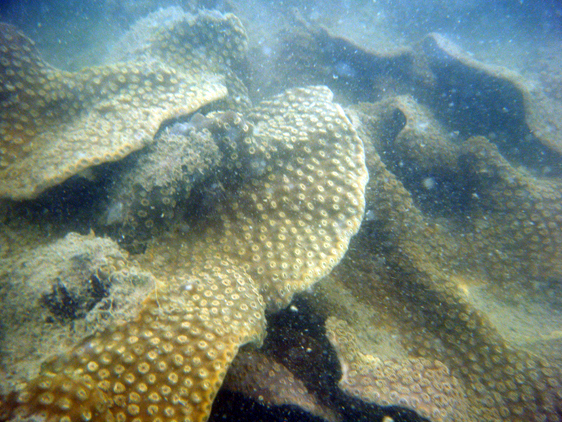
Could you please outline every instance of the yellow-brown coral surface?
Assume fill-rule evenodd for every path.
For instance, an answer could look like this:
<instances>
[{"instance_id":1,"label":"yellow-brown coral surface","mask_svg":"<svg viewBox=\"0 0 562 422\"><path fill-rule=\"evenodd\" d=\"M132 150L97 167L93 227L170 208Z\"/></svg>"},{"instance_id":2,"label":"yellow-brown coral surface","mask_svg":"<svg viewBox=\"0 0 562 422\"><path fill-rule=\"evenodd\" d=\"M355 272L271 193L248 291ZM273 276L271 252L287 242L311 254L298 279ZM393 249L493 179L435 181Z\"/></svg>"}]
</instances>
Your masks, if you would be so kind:
<instances>
[{"instance_id":1,"label":"yellow-brown coral surface","mask_svg":"<svg viewBox=\"0 0 562 422\"><path fill-rule=\"evenodd\" d=\"M46 419L69 420L167 420L202 421L208 416L213 399L239 346L250 341L259 341L264 329L263 301L251 279L231 266L228 261L208 261L204 267L193 269L196 276L187 274L174 280L167 280L144 302L142 310L134 320L110 328L87 339L66 357L56 359L43 367L41 375L9 399L8 410L10 416L24 417L33 413Z\"/></svg>"},{"instance_id":2,"label":"yellow-brown coral surface","mask_svg":"<svg viewBox=\"0 0 562 422\"><path fill-rule=\"evenodd\" d=\"M381 120L364 118L359 132L365 141L371 182L368 188L367 220L343 262L329 277L330 282L319 286L320 298L315 298L326 311L352 326L355 330L337 330L335 320L329 320L328 331L337 344L355 343L354 336L360 336L366 348L360 353L345 354L344 389L366 400L381 400L394 389L397 401L408 385L392 384L394 377L379 379L386 370L383 362L405 362L413 368L415 360L440 361L458 382L448 382L456 397L466 397L463 411L452 419L525 421L558 420L562 402L559 329L560 323L559 301L555 297L558 287L549 283L548 277L559 277L559 259L555 249L531 246L544 236L545 245L558 242L560 227L556 221L543 222L560 203L556 193L558 181L538 178L521 169L516 169L485 138L471 138L455 149L465 172L460 177L473 178L478 194L472 196L474 207L468 207L467 221L459 228L454 216L435 218L421 211L414 197L385 165L370 140ZM429 406L440 410L429 419L447 421L442 394L438 393L433 400L431 393L427 397ZM533 208L546 211L537 215L537 225L531 224L526 214ZM526 309L524 319L510 307L515 305ZM513 202L517 211L496 213ZM401 405L420 411L418 407L404 399ZM441 391L442 382L431 378L436 391ZM422 375L423 371L411 369L407 372ZM520 195L510 195L513 188L518 189ZM523 241L521 236L537 236Z\"/></svg>"},{"instance_id":3,"label":"yellow-brown coral surface","mask_svg":"<svg viewBox=\"0 0 562 422\"><path fill-rule=\"evenodd\" d=\"M271 308L287 306L294 293L305 290L329 272L345 253L351 237L358 230L364 211L364 191L367 177L362 144L340 106L331 102L332 94L326 87L312 87L291 90L256 107L248 117L254 124L253 136L244 138L241 144L228 158L227 169L249 172L235 190L225 189L225 198L216 206L216 215L209 218L205 230L197 240L198 246L218 256L228 256L246 270L258 281L267 303Z\"/></svg>"},{"instance_id":4,"label":"yellow-brown coral surface","mask_svg":"<svg viewBox=\"0 0 562 422\"><path fill-rule=\"evenodd\" d=\"M227 41L232 51L225 56L217 51L212 39L197 33L213 26L208 21L209 17L203 14L199 19L181 20L171 30L157 32L143 51L135 51L135 55L113 64L85 69L75 73L66 72L51 67L40 58L31 40L9 24L0 25L0 42L2 50L0 73L2 79L0 111L0 197L19 199L33 198L45 190L88 168L105 162L118 160L150 143L163 120L191 113L208 103L225 98L227 90L218 66L245 51L244 35L237 20L228 17L212 20L223 25L221 30L226 33L232 31L233 37ZM191 51L207 52L203 57L193 57ZM222 65L222 69L226 74L226 65Z\"/></svg>"},{"instance_id":5,"label":"yellow-brown coral surface","mask_svg":"<svg viewBox=\"0 0 562 422\"><path fill-rule=\"evenodd\" d=\"M355 334L348 324L332 317L327 320L327 335L338 353L338 357L342 368L342 377L338 384L344 391L363 400L383 406L401 406L415 410L418 414L433 421L454 421L468 420L465 393L458 380L450 374L450 370L441 362L437 360L432 361L424 358L383 359L363 352L356 343Z\"/></svg>"},{"instance_id":6,"label":"yellow-brown coral surface","mask_svg":"<svg viewBox=\"0 0 562 422\"><path fill-rule=\"evenodd\" d=\"M312 87L289 91L256 107L249 117L254 126L253 135L229 140L225 165L229 172L244 172L226 187L213 212L196 219L191 233L172 230L154 239L143 256L137 257L142 267L154 273L159 282L135 319L110 328L87 339L73 350L69 357L59 357L43 367L39 376L8 397L3 405L3 418L23 417L34 415L62 420L168 420L203 421L208 417L212 402L240 345L250 342L260 342L264 332L264 311L266 303L272 308L288 305L293 294L309 287L330 271L345 253L351 237L358 229L364 211L364 192L367 176L362 145L341 108L332 102L332 93L326 87Z\"/></svg>"},{"instance_id":7,"label":"yellow-brown coral surface","mask_svg":"<svg viewBox=\"0 0 562 422\"><path fill-rule=\"evenodd\" d=\"M0 336L21 335L22 352L14 353L18 339L4 340L0 370L8 375L0 405L0 420L93 421L206 421L229 368L228 388L267 406L294 405L325 420L386 420L557 422L562 418L562 181L560 113L556 74L540 74L540 84L506 68L484 64L440 35L432 33L404 49L365 48L331 28L315 28L296 8L278 20L283 28L271 28L258 19L251 21L246 3L241 9L250 28L260 27L252 40L236 16L205 11L192 16L177 8L159 11L136 23L111 52L107 64L70 73L55 69L40 59L32 42L11 26L3 25L0 32L0 196L13 199L0 203L1 230L0 295L3 300ZM39 369L25 361L43 355L59 351ZM48 333L56 334L34 351L33 341ZM268 43L277 29L284 42ZM253 107L248 93L265 100ZM89 200L75 212L67 205ZM60 206L59 221L48 215ZM342 110L333 98L352 106ZM553 57L546 69L560 67Z\"/></svg>"}]
</instances>

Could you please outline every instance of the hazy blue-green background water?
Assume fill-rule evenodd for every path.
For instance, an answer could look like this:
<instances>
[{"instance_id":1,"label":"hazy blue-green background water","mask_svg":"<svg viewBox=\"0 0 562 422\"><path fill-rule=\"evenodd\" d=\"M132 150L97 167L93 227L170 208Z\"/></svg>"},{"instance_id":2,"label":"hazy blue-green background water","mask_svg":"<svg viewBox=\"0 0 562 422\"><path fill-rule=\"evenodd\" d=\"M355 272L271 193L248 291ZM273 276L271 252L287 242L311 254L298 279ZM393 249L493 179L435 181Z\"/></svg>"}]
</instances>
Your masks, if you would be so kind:
<instances>
[{"instance_id":1,"label":"hazy blue-green background water","mask_svg":"<svg viewBox=\"0 0 562 422\"><path fill-rule=\"evenodd\" d=\"M508 0L491 1L479 0L454 1L438 0L316 1L201 1L99 0L84 2L79 0L63 1L5 0L0 6L0 18L4 21L17 25L36 41L48 60L55 64L70 68L97 62L103 57L103 50L122 33L137 19L161 7L177 5L188 11L204 8L231 11L255 24L270 25L271 34L276 32L275 24L279 16L295 9L305 18L334 27L345 28L348 33L362 34L368 28L392 34L394 41L412 41L434 30L461 42L470 50L493 58L496 53L499 58L524 53L526 49L540 49L541 43L559 37L562 30L562 7L557 0L530 1Z\"/></svg>"}]
</instances>

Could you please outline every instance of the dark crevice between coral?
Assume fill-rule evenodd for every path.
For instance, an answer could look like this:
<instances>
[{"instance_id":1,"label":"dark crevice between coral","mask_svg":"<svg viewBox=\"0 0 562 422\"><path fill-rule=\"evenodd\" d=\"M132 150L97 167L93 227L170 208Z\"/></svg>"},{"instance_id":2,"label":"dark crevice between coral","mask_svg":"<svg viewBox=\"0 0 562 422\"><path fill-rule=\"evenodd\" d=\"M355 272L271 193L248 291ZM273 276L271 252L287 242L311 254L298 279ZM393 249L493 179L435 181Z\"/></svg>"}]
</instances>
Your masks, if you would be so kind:
<instances>
[{"instance_id":1,"label":"dark crevice between coral","mask_svg":"<svg viewBox=\"0 0 562 422\"><path fill-rule=\"evenodd\" d=\"M30 200L16 201L5 199L1 200L3 217L6 223L19 221L28 223L40 221L42 225L50 227L63 233L72 231L85 235L95 228L96 217L101 211L101 198L106 197L113 179L123 165L120 161L119 163L108 163L89 169L42 193L38 198Z\"/></svg>"},{"instance_id":2,"label":"dark crevice between coral","mask_svg":"<svg viewBox=\"0 0 562 422\"><path fill-rule=\"evenodd\" d=\"M472 184L470 178L446 168L434 169L431 171L419 171L413 166L399 176L405 187L412 195L417 206L421 209L423 213L431 217L456 218L462 217L468 214L473 207L473 195L476 190ZM394 173L398 175L401 173Z\"/></svg>"},{"instance_id":3,"label":"dark crevice between coral","mask_svg":"<svg viewBox=\"0 0 562 422\"><path fill-rule=\"evenodd\" d=\"M242 394L223 389L221 389L218 394L213 404L213 408L208 422L241 422L245 421L254 422L321 422L324 420L314 416L294 406L281 406L270 407L248 398Z\"/></svg>"},{"instance_id":4,"label":"dark crevice between coral","mask_svg":"<svg viewBox=\"0 0 562 422\"><path fill-rule=\"evenodd\" d=\"M203 134L207 132L222 154L224 160L232 154L225 145L240 142L247 135L241 128L245 123L234 110L219 111L221 102L214 102L192 113L163 122L156 135L152 144L131 154L123 160L123 171L115 175L112 192L104 201L105 212L98 223L98 231L106 234L118 242L122 247L135 254L143 252L149 240L159 233L176 228L183 231L193 229L201 219L211 215L219 202L225 199L227 190L232 190L241 183L241 175L233 171L226 171L224 162L207 169L203 167L198 171L193 171L183 164L181 168L181 176L161 186L155 185L146 192L143 198L149 205L141 209L146 213L144 222L150 220L153 224L152 228L145 227L141 222L134 227L129 220L129 216L135 216L141 208L139 204L140 199L134 195L145 190L137 179L138 174L130 173L131 169L142 168L142 160L146 159L151 163L157 163L167 157L159 155L158 146L165 142L168 135L181 137L184 145L189 145L193 134ZM179 205L163 205L162 187L175 191L168 195L168 202ZM184 151L177 150L177 155L182 159ZM241 125L233 124L240 119ZM212 118L207 116L212 112ZM131 176L133 181L127 181Z\"/></svg>"},{"instance_id":5,"label":"dark crevice between coral","mask_svg":"<svg viewBox=\"0 0 562 422\"><path fill-rule=\"evenodd\" d=\"M396 89L409 92L413 88L412 80L416 78L413 72L412 55L405 52L385 56L372 53L361 48L346 39L332 36L323 28L310 28L304 34L296 35L286 35L281 43L279 56L282 63L277 66L290 72L291 76L280 81L281 88L311 84L320 84L328 86L334 93L336 100L344 105L360 102L373 102L388 96L387 90L390 86L393 93Z\"/></svg>"},{"instance_id":6,"label":"dark crevice between coral","mask_svg":"<svg viewBox=\"0 0 562 422\"><path fill-rule=\"evenodd\" d=\"M227 193L226 188L221 179L214 175L195 184L190 193L189 197L183 204L184 208L180 220L180 226L185 224L190 228L196 228L203 219L208 218L215 213L217 204L225 200Z\"/></svg>"},{"instance_id":7,"label":"dark crevice between coral","mask_svg":"<svg viewBox=\"0 0 562 422\"><path fill-rule=\"evenodd\" d=\"M437 119L452 131L458 131L461 137L465 139L472 136L485 136L497 145L502 155L515 164L524 166L529 169L540 169L538 176L562 175L562 156L544 145L530 131L525 121L526 112L522 92L513 82L470 67L451 56L428 38L423 48L429 62L429 67L434 78L434 82L418 100L433 110Z\"/></svg>"},{"instance_id":8,"label":"dark crevice between coral","mask_svg":"<svg viewBox=\"0 0 562 422\"><path fill-rule=\"evenodd\" d=\"M223 100L218 100L209 103L190 113L181 115L176 117L165 120L161 123L155 135L154 134L154 139L157 140L161 137L166 130L168 130L177 124L184 124L189 125L192 119L196 115L205 115L211 112L221 110L225 108L225 104Z\"/></svg>"},{"instance_id":9,"label":"dark crevice between coral","mask_svg":"<svg viewBox=\"0 0 562 422\"><path fill-rule=\"evenodd\" d=\"M262 351L272 355L292 372L298 374L304 374L306 378L300 379L310 391L319 392L322 398L330 400L338 396L337 381L342 376L336 354L325 335L325 321L318 315L313 312L309 304L304 299L297 297L291 306L279 312L268 317L268 331Z\"/></svg>"},{"instance_id":10,"label":"dark crevice between coral","mask_svg":"<svg viewBox=\"0 0 562 422\"><path fill-rule=\"evenodd\" d=\"M6 224L18 221L22 223L39 221L50 230L54 230L64 233L71 231L82 234L88 234L92 229L97 233L108 235L118 242L123 240L117 227L109 227L100 222L100 216L107 216L107 202L111 189L119 179L127 170L136 166L140 156L145 152L146 147L130 154L117 162L110 162L89 168L40 194L36 199L17 201L6 199L0 199L0 221ZM201 113L205 114L220 109L222 102L218 101L204 106L193 113L168 120L162 123L155 137L157 140L163 131L177 123L189 123L193 116ZM217 195L212 182L208 186L207 203ZM201 183L200 189L204 194L206 183ZM193 200L188 202L193 205Z\"/></svg>"},{"instance_id":11,"label":"dark crevice between coral","mask_svg":"<svg viewBox=\"0 0 562 422\"><path fill-rule=\"evenodd\" d=\"M216 397L210 417L208 422L242 422L246 421L257 422L321 422L325 420L312 415L296 407L287 405L276 407L267 406L248 398L241 394L222 389ZM396 407L381 408L347 396L345 405L341 409L341 422L379 422L388 421L388 416L395 422L422 422L428 420L421 417L414 412Z\"/></svg>"},{"instance_id":12,"label":"dark crevice between coral","mask_svg":"<svg viewBox=\"0 0 562 422\"><path fill-rule=\"evenodd\" d=\"M524 166L537 176L553 177L562 175L562 155L550 149L534 136L526 123L526 112L522 92L513 82L473 68L457 60L428 39L417 54L407 51L388 56L372 53L343 38L333 37L325 29L311 29L309 34L286 39L281 48L284 66L292 69L298 79L291 78L291 84L325 84L333 91L339 103L374 102L396 94L411 94L418 101L432 109L437 119L451 132L458 133L462 140L474 136L486 136L497 145L502 155L515 164ZM313 51L316 56L312 60L301 51ZM424 62L428 68L420 66Z\"/></svg>"},{"instance_id":13,"label":"dark crevice between coral","mask_svg":"<svg viewBox=\"0 0 562 422\"><path fill-rule=\"evenodd\" d=\"M523 96L510 81L495 77L469 67L461 63L455 58L450 57L443 51L437 48L426 47L425 52L429 58L431 71L435 77L431 92L425 99L438 117L450 127L458 130L465 136L490 133L495 128L510 128L516 133L524 120L525 113Z\"/></svg>"},{"instance_id":14,"label":"dark crevice between coral","mask_svg":"<svg viewBox=\"0 0 562 422\"><path fill-rule=\"evenodd\" d=\"M379 152L381 159L392 173L397 177L411 194L417 207L419 207L423 213L433 217L452 218L462 217L472 209L473 196L476 189L472 179L465 174L446 167L435 167L431 169L420 168L416 164L405 158L394 147L395 139L406 124L406 119L403 113L397 109L387 123L380 141L383 148Z\"/></svg>"},{"instance_id":15,"label":"dark crevice between coral","mask_svg":"<svg viewBox=\"0 0 562 422\"><path fill-rule=\"evenodd\" d=\"M395 406L391 406L383 408L352 397L347 396L345 408L344 407L342 422L372 422L376 421L387 422L429 422L428 420L418 415L414 411ZM387 419L391 417L391 421Z\"/></svg>"},{"instance_id":16,"label":"dark crevice between coral","mask_svg":"<svg viewBox=\"0 0 562 422\"><path fill-rule=\"evenodd\" d=\"M408 54L402 54L386 57L373 54L359 48L347 40L340 38L331 37L326 31L322 31L316 36L319 43L319 51L325 58L330 72L324 82L337 93L335 97L345 99L346 103L352 97L351 103L376 101L384 97L384 86L390 86L389 81L393 81L392 86L402 86L403 83L412 79L412 57Z\"/></svg>"},{"instance_id":17,"label":"dark crevice between coral","mask_svg":"<svg viewBox=\"0 0 562 422\"><path fill-rule=\"evenodd\" d=\"M530 132L521 115L516 118L506 111L493 110L499 105L493 103L495 94L491 92L487 93L491 98L483 98L479 96L468 99L463 97L456 88L448 87L442 91L440 95L432 97L427 104L436 112L436 118L452 131L458 131L461 138L467 139L468 137L481 135L486 137L497 146L502 155L516 166L523 166L537 177L552 177L562 175L562 156L557 152L546 147ZM451 107L447 106L443 107L443 104L451 104Z\"/></svg>"},{"instance_id":18,"label":"dark crevice between coral","mask_svg":"<svg viewBox=\"0 0 562 422\"><path fill-rule=\"evenodd\" d=\"M281 364L298 376L308 389L323 405L335 410L341 418L341 422L367 422L382 421L386 417L390 417L396 422L420 422L425 420L412 411L397 407L382 407L353 398L343 393L337 385L342 374L336 353L325 335L325 319L315 312L304 296L297 296L289 307L277 313L268 316L267 335L263 346L260 351ZM245 420L271 422L310 422L323 420L307 413L295 406L271 406L249 399L241 394L221 389L214 403L210 421L241 421Z\"/></svg>"}]
</instances>

